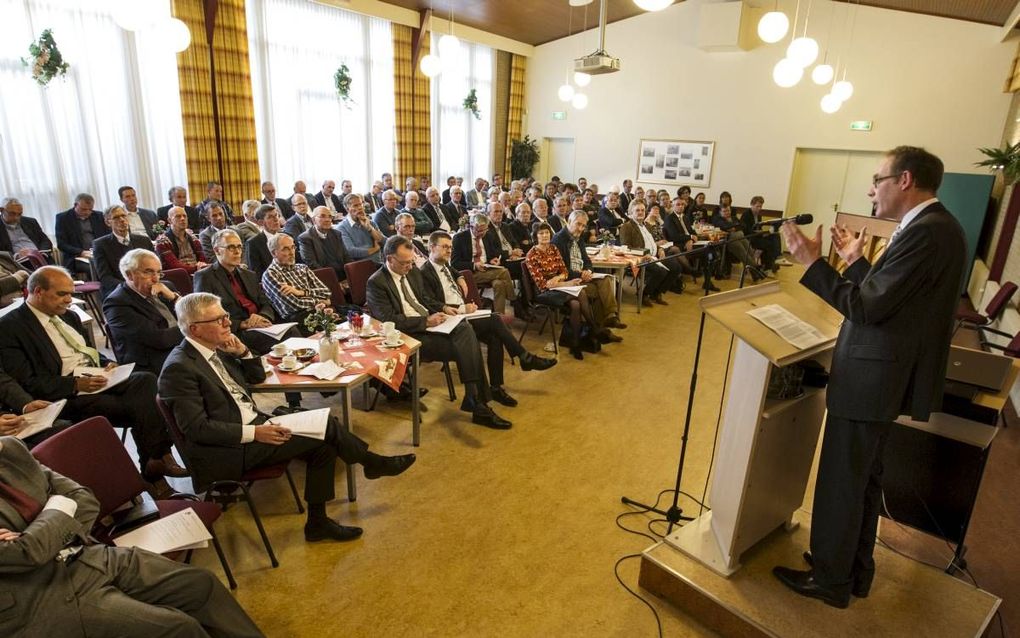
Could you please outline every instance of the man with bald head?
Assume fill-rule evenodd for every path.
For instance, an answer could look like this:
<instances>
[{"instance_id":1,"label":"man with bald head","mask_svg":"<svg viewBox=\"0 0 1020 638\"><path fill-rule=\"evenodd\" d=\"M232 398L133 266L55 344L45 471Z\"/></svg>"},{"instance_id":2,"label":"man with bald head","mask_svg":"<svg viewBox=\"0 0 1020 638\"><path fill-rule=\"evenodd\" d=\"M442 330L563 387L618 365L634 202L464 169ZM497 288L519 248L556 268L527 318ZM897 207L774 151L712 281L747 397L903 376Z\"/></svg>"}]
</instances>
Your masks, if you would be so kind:
<instances>
[{"instance_id":1,"label":"man with bald head","mask_svg":"<svg viewBox=\"0 0 1020 638\"><path fill-rule=\"evenodd\" d=\"M344 245L342 233L333 226L333 214L326 206L318 206L312 213L313 226L300 235L297 240L301 261L313 270L324 268L331 268L335 273L342 286L346 289L347 285L344 265L353 260L349 255Z\"/></svg>"},{"instance_id":2,"label":"man with bald head","mask_svg":"<svg viewBox=\"0 0 1020 638\"><path fill-rule=\"evenodd\" d=\"M294 194L291 199L291 203L294 213L286 222L283 228L283 232L295 239L312 226L312 221L310 216L311 208L309 204L309 199L314 202L314 198L301 194Z\"/></svg>"},{"instance_id":3,"label":"man with bald head","mask_svg":"<svg viewBox=\"0 0 1020 638\"><path fill-rule=\"evenodd\" d=\"M269 204L275 206L284 219L289 218L293 213L290 203L287 199L277 197L277 190L274 183L270 181L264 181L261 186L261 191L263 195L262 204Z\"/></svg>"},{"instance_id":4,"label":"man with bald head","mask_svg":"<svg viewBox=\"0 0 1020 638\"><path fill-rule=\"evenodd\" d=\"M331 291L305 264L296 264L296 248L293 238L285 233L279 233L269 239L268 246L274 260L263 274L261 281L263 289L270 300L281 322L296 322L299 330L306 336L312 333L304 326L304 320L318 303L331 304Z\"/></svg>"},{"instance_id":5,"label":"man with bald head","mask_svg":"<svg viewBox=\"0 0 1020 638\"><path fill-rule=\"evenodd\" d=\"M333 214L335 218L341 218L346 215L346 211L343 206L342 197L351 192L351 184L350 180L343 180L342 187L347 190L338 197L334 192L336 183L332 180L327 180L322 183L321 191L314 196L314 201L309 203L310 207L324 206Z\"/></svg>"},{"instance_id":6,"label":"man with bald head","mask_svg":"<svg viewBox=\"0 0 1020 638\"><path fill-rule=\"evenodd\" d=\"M188 228L197 233L202 229L202 221L198 212L194 207L187 205L188 197L187 189L182 186L172 186L168 191L168 199L170 203L157 209L156 213L159 220L168 225L168 215L170 210L174 207L180 207L186 210L188 221Z\"/></svg>"}]
</instances>

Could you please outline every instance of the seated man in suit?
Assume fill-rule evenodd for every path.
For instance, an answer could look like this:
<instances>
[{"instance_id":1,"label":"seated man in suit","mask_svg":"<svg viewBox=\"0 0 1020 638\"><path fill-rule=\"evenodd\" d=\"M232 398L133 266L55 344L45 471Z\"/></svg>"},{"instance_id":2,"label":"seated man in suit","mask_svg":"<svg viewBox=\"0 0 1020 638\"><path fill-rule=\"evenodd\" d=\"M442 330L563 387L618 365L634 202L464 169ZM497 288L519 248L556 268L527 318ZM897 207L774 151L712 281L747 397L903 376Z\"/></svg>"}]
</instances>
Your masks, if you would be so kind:
<instances>
[{"instance_id":1,"label":"seated man in suit","mask_svg":"<svg viewBox=\"0 0 1020 638\"><path fill-rule=\"evenodd\" d=\"M118 188L118 196L128 216L130 232L144 236L149 236L152 227L157 221L157 215L154 211L138 207L138 198L135 189L131 186L122 186Z\"/></svg>"},{"instance_id":2,"label":"seated man in suit","mask_svg":"<svg viewBox=\"0 0 1020 638\"><path fill-rule=\"evenodd\" d=\"M134 249L126 253L119 262L118 267L124 279L103 302L103 312L106 319L117 360L121 363L135 363L136 370L151 372L158 375L168 354L181 340L172 306L180 295L168 284L160 280L162 269L158 256L150 250Z\"/></svg>"},{"instance_id":3,"label":"seated man in suit","mask_svg":"<svg viewBox=\"0 0 1020 638\"><path fill-rule=\"evenodd\" d=\"M551 219L549 219L549 209L544 197L538 196L532 201L532 220L531 225L532 229L543 223L551 223Z\"/></svg>"},{"instance_id":4,"label":"seated man in suit","mask_svg":"<svg viewBox=\"0 0 1020 638\"><path fill-rule=\"evenodd\" d=\"M249 240L244 245L244 258L248 268L259 278L272 261L272 256L268 249L268 238L280 232L283 223L279 211L271 205L264 204L255 212L255 220L262 228L262 232Z\"/></svg>"},{"instance_id":5,"label":"seated man in suit","mask_svg":"<svg viewBox=\"0 0 1020 638\"><path fill-rule=\"evenodd\" d=\"M261 201L262 204L267 204L275 206L285 220L293 214L293 210L288 200L284 198L280 198L276 197L277 190L273 182L269 181L264 181L261 185L261 191L264 197Z\"/></svg>"},{"instance_id":6,"label":"seated man in suit","mask_svg":"<svg viewBox=\"0 0 1020 638\"><path fill-rule=\"evenodd\" d=\"M297 241L302 262L313 270L324 268L331 268L335 273L342 287L346 290L348 287L344 265L352 260L348 254L344 244L342 234L333 227L333 214L326 206L319 206L312 213L313 226L298 237Z\"/></svg>"},{"instance_id":7,"label":"seated man in suit","mask_svg":"<svg viewBox=\"0 0 1020 638\"><path fill-rule=\"evenodd\" d=\"M628 211L629 220L619 227L619 238L621 243L631 249L649 251L638 259L644 262L665 257L665 251L657 245L651 233L645 224L645 203L641 201L633 201ZM642 305L649 307L654 304L669 305L662 297L675 283L680 273L679 267L674 260L647 265L643 267L645 280Z\"/></svg>"},{"instance_id":8,"label":"seated man in suit","mask_svg":"<svg viewBox=\"0 0 1020 638\"><path fill-rule=\"evenodd\" d=\"M567 226L569 217L571 212L571 205L570 198L565 195L561 195L554 198L553 209L553 214L548 216L548 222L555 233L559 233Z\"/></svg>"},{"instance_id":9,"label":"seated man in suit","mask_svg":"<svg viewBox=\"0 0 1020 638\"><path fill-rule=\"evenodd\" d=\"M611 191L606 195L605 204L598 212L598 222L600 227L613 233L614 236L618 234L619 228L626 222L629 211L625 213L621 208L620 196L618 192Z\"/></svg>"},{"instance_id":10,"label":"seated man in suit","mask_svg":"<svg viewBox=\"0 0 1020 638\"><path fill-rule=\"evenodd\" d=\"M457 228L456 219L452 224L440 202L440 195L438 189L434 187L429 187L425 192L425 202L421 208L431 222L435 230L442 230L452 234Z\"/></svg>"},{"instance_id":11,"label":"seated man in suit","mask_svg":"<svg viewBox=\"0 0 1020 638\"><path fill-rule=\"evenodd\" d=\"M159 220L168 225L168 217L170 209L176 207L182 208L186 211L188 222L188 228L196 233L200 232L203 224L198 211L193 207L187 205L187 189L181 186L172 186L168 192L168 198L170 203L157 209L156 213Z\"/></svg>"},{"instance_id":12,"label":"seated man in suit","mask_svg":"<svg viewBox=\"0 0 1020 638\"><path fill-rule=\"evenodd\" d=\"M183 269L191 275L208 265L207 258L202 249L200 241L188 227L186 211L179 207L173 207L168 213L169 228L157 238L154 247L166 269Z\"/></svg>"},{"instance_id":13,"label":"seated man in suit","mask_svg":"<svg viewBox=\"0 0 1020 638\"><path fill-rule=\"evenodd\" d=\"M7 252L0 252L0 301L5 305L17 298L21 298L24 285L30 274L28 270L23 267Z\"/></svg>"},{"instance_id":14,"label":"seated man in suit","mask_svg":"<svg viewBox=\"0 0 1020 638\"><path fill-rule=\"evenodd\" d=\"M155 378L151 373L135 371L122 383L106 388L107 380L105 376L74 376L75 369L80 367L115 366L86 344L85 332L76 314L68 311L74 287L70 275L61 267L47 266L34 271L28 281L29 293L26 303L0 319L0 355L9 374L34 398L51 401L68 400L60 415L74 422L98 415L106 416L116 427L131 428L137 446L143 475L152 482L165 475L184 476L188 473L173 460L169 434L155 407Z\"/></svg>"},{"instance_id":15,"label":"seated man in suit","mask_svg":"<svg viewBox=\"0 0 1020 638\"><path fill-rule=\"evenodd\" d=\"M261 232L261 227L255 222L255 213L261 204L256 200L245 200L241 205L243 220L231 227L237 231L243 243ZM211 259L212 252L208 255Z\"/></svg>"},{"instance_id":16,"label":"seated man in suit","mask_svg":"<svg viewBox=\"0 0 1020 638\"><path fill-rule=\"evenodd\" d=\"M35 400L6 372L0 367L0 436L16 436L30 425L23 415L48 407L52 402L43 400ZM23 443L30 449L44 440L71 425L69 421L57 419L51 427L22 438Z\"/></svg>"},{"instance_id":17,"label":"seated man in suit","mask_svg":"<svg viewBox=\"0 0 1020 638\"><path fill-rule=\"evenodd\" d=\"M283 228L283 232L295 239L313 225L310 215L311 209L308 202L308 198L302 194L295 194L291 200L291 205L294 213L286 222Z\"/></svg>"},{"instance_id":18,"label":"seated man in suit","mask_svg":"<svg viewBox=\"0 0 1020 638\"><path fill-rule=\"evenodd\" d=\"M455 233L467 226L470 213L464 199L464 193L460 186L455 186L450 188L451 197L451 201L443 206L447 217L451 225L451 232Z\"/></svg>"},{"instance_id":19,"label":"seated man in suit","mask_svg":"<svg viewBox=\"0 0 1020 638\"><path fill-rule=\"evenodd\" d=\"M393 321L397 329L412 336L422 343L421 354L427 360L455 360L461 381L464 385L465 396L460 407L464 411L471 412L473 423L496 429L509 429L513 423L498 416L487 404L493 398L485 375L480 348L476 335L468 322L462 322L454 328L450 334L427 332L428 327L437 326L446 320L442 302L433 299L426 291L420 271L414 267L413 248L407 237L397 235L388 239L384 247L385 265L370 277L367 284L367 304L373 317L383 322Z\"/></svg>"},{"instance_id":20,"label":"seated man in suit","mask_svg":"<svg viewBox=\"0 0 1020 638\"><path fill-rule=\"evenodd\" d=\"M486 213L490 223L488 232L496 238L502 252L506 254L508 259L519 259L523 258L524 252L516 240L515 236L510 230L504 216L506 212L506 206L498 201L488 204Z\"/></svg>"},{"instance_id":21,"label":"seated man in suit","mask_svg":"<svg viewBox=\"0 0 1020 638\"><path fill-rule=\"evenodd\" d=\"M0 614L0 635L17 636L154 635L155 628L163 635L196 637L213 636L245 638L261 637L262 633L216 576L204 569L177 562L145 550L107 546L90 541L90 532L100 512L98 501L87 488L41 465L17 438L0 436L0 572L3 576L8 613Z\"/></svg>"},{"instance_id":22,"label":"seated man in suit","mask_svg":"<svg viewBox=\"0 0 1020 638\"><path fill-rule=\"evenodd\" d=\"M52 243L41 228L37 220L31 217L23 217L23 206L20 201L12 197L6 197L0 204L0 216L3 222L0 226L0 251L11 253L15 257L21 259L29 252L34 250L44 252L51 263Z\"/></svg>"},{"instance_id":23,"label":"seated man in suit","mask_svg":"<svg viewBox=\"0 0 1020 638\"><path fill-rule=\"evenodd\" d=\"M58 247L62 256L62 264L70 273L80 273L86 278L91 278L91 267L89 261L92 256L91 250L93 241L109 233L101 213L92 210L96 202L91 194L81 193L75 197L73 208L57 214L55 221L55 233Z\"/></svg>"},{"instance_id":24,"label":"seated man in suit","mask_svg":"<svg viewBox=\"0 0 1020 638\"><path fill-rule=\"evenodd\" d=\"M504 265L509 254L503 252L495 235L489 233L489 220L484 214L472 213L469 228L453 236L453 246L452 265L457 270L472 270L477 284L491 284L494 293L493 310L501 315L505 313L507 300L516 300L517 296L509 271Z\"/></svg>"},{"instance_id":25,"label":"seated man in suit","mask_svg":"<svg viewBox=\"0 0 1020 638\"><path fill-rule=\"evenodd\" d=\"M349 215L335 226L340 233L346 250L353 260L370 259L377 263L382 264L382 245L385 240L384 235L374 222L370 221L364 207L363 199L358 195L352 194L345 199L344 203Z\"/></svg>"},{"instance_id":26,"label":"seated man in suit","mask_svg":"<svg viewBox=\"0 0 1020 638\"><path fill-rule=\"evenodd\" d=\"M381 181L375 181L372 185L370 192L365 194L363 198L363 203L367 210L372 211L377 210L383 206L382 194L384 191L383 185Z\"/></svg>"},{"instance_id":27,"label":"seated man in suit","mask_svg":"<svg viewBox=\"0 0 1020 638\"><path fill-rule=\"evenodd\" d=\"M579 278L586 286L588 298L595 301L593 305L593 313L599 325L608 328L626 329L626 325L619 321L614 278L608 277L593 280L591 261L585 249L585 244L582 238L587 230L587 215L582 211L574 211L568 218L567 225L553 236L552 242L559 250L564 263L568 267L568 279ZM609 341L620 341L620 337L610 334Z\"/></svg>"},{"instance_id":28,"label":"seated man in suit","mask_svg":"<svg viewBox=\"0 0 1020 638\"><path fill-rule=\"evenodd\" d=\"M224 229L228 226L228 222L225 211L222 205L218 203L212 203L206 210L206 223L208 224L198 235L203 254L207 261L211 261L213 256L212 245L212 237L219 231Z\"/></svg>"},{"instance_id":29,"label":"seated man in suit","mask_svg":"<svg viewBox=\"0 0 1020 638\"><path fill-rule=\"evenodd\" d=\"M398 213L397 207L399 202L399 197L395 190L389 189L382 194L383 206L376 211L373 216L373 221L386 238L392 236L396 233L395 224L395 220Z\"/></svg>"},{"instance_id":30,"label":"seated man in suit","mask_svg":"<svg viewBox=\"0 0 1020 638\"><path fill-rule=\"evenodd\" d=\"M312 194L307 192L307 188L306 183L302 180L297 180L294 184L292 195L287 200L291 205L291 212L284 217L284 221L289 220L294 213L293 203L295 195L302 195L305 199L307 206L311 209L314 198Z\"/></svg>"},{"instance_id":31,"label":"seated man in suit","mask_svg":"<svg viewBox=\"0 0 1020 638\"><path fill-rule=\"evenodd\" d=\"M121 258L129 251L135 249L152 249L152 243L146 236L134 233L130 230L129 217L125 209L119 205L114 205L107 208L103 219L112 232L95 240L92 245L92 258L101 287L100 295L103 300L124 280L119 267Z\"/></svg>"},{"instance_id":32,"label":"seated man in suit","mask_svg":"<svg viewBox=\"0 0 1020 638\"><path fill-rule=\"evenodd\" d=\"M417 239L415 233L416 223L413 217L408 213L402 213L397 216L396 225L398 234L405 237L410 240L412 244L415 262L415 267L421 268L428 261L429 255L429 251L421 241Z\"/></svg>"},{"instance_id":33,"label":"seated man in suit","mask_svg":"<svg viewBox=\"0 0 1020 638\"><path fill-rule=\"evenodd\" d=\"M238 480L245 471L299 457L306 462L305 499L308 504L308 518L304 530L306 541L331 540L345 541L360 537L361 528L342 526L326 516L326 503L334 498L335 461L339 456L346 464L361 463L367 479L399 475L415 462L415 454L386 457L370 452L367 443L345 430L335 418L330 417L324 440L292 435L289 429L272 423L269 416L259 411L250 394L249 386L264 381L266 375L261 362L230 330L230 318L215 295L194 293L179 299L176 307L180 329L186 339L169 355L159 379L159 393L171 409L186 440L184 452L193 470L195 489L202 490L213 480Z\"/></svg>"},{"instance_id":34,"label":"seated man in suit","mask_svg":"<svg viewBox=\"0 0 1020 638\"><path fill-rule=\"evenodd\" d=\"M304 326L305 319L318 303L331 304L331 291L306 265L295 263L296 250L293 238L285 233L279 233L269 239L268 246L274 258L271 264L263 274L261 281L263 289L269 298L281 322L296 322L301 333L306 336L313 333Z\"/></svg>"},{"instance_id":35,"label":"seated man in suit","mask_svg":"<svg viewBox=\"0 0 1020 638\"><path fill-rule=\"evenodd\" d=\"M793 264L782 257L782 247L779 233L774 231L763 235L757 233L767 229L755 228L756 224L762 221L762 211L765 199L758 194L751 199L749 208L742 213L740 220L741 226L745 235L754 249L761 251L761 263L763 268L775 273L778 266Z\"/></svg>"},{"instance_id":36,"label":"seated man in suit","mask_svg":"<svg viewBox=\"0 0 1020 638\"><path fill-rule=\"evenodd\" d=\"M315 195L308 203L310 208L320 206L324 206L338 219L346 215L346 210L343 206L341 197L345 196L351 192L352 186L350 180L344 180L343 183L345 191L340 196L334 195L335 187L335 182L332 180L325 180L322 185L320 192Z\"/></svg>"},{"instance_id":37,"label":"seated man in suit","mask_svg":"<svg viewBox=\"0 0 1020 638\"><path fill-rule=\"evenodd\" d=\"M222 184L211 180L207 185L207 197L196 207L200 216L203 220L203 228L208 222L208 210L212 204L219 204L223 209L228 219L232 222L234 218L234 214L230 206L224 200Z\"/></svg>"},{"instance_id":38,"label":"seated man in suit","mask_svg":"<svg viewBox=\"0 0 1020 638\"><path fill-rule=\"evenodd\" d=\"M415 235L420 236L425 236L433 231L435 228L432 221L429 216L423 209L419 207L419 195L417 191L410 190L404 195L405 206L401 213L405 213L411 215L416 224L415 231Z\"/></svg>"},{"instance_id":39,"label":"seated man in suit","mask_svg":"<svg viewBox=\"0 0 1020 638\"><path fill-rule=\"evenodd\" d=\"M441 204L444 205L448 204L451 200L451 191L452 187L456 184L456 176L449 176L446 181L447 188L441 192Z\"/></svg>"},{"instance_id":40,"label":"seated man in suit","mask_svg":"<svg viewBox=\"0 0 1020 638\"><path fill-rule=\"evenodd\" d=\"M538 357L526 351L513 335L500 316L494 312L487 316L469 320L479 341L487 344L487 366L492 396L497 402L513 407L517 402L503 388L503 371L504 351L509 352L511 357L518 357L522 371L545 370L558 363L555 359ZM467 285L463 276L452 269L450 262L452 251L452 237L443 231L436 231L429 236L429 258L420 268L425 290L431 298L439 301L443 307L443 312L449 315L469 314L478 310L476 305L467 301Z\"/></svg>"},{"instance_id":41,"label":"seated man in suit","mask_svg":"<svg viewBox=\"0 0 1020 638\"><path fill-rule=\"evenodd\" d=\"M477 208L482 206L487 202L486 187L486 179L479 177L474 182L475 187L467 192L465 196L465 205L472 208Z\"/></svg>"}]
</instances>

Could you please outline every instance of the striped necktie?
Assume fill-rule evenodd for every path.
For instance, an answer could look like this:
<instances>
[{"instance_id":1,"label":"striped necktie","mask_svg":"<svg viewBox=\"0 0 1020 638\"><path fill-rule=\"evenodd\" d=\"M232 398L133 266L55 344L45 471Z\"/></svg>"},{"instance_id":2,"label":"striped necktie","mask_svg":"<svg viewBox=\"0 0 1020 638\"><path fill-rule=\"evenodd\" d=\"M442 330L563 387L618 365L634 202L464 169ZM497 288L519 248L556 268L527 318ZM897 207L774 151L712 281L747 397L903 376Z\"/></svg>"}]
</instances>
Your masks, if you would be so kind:
<instances>
[{"instance_id":1,"label":"striped necktie","mask_svg":"<svg viewBox=\"0 0 1020 638\"><path fill-rule=\"evenodd\" d=\"M89 358L92 366L99 366L100 362L99 354L97 350L81 343L71 334L63 321L58 316L51 316L50 322L55 328L67 344L70 347L75 351Z\"/></svg>"}]
</instances>

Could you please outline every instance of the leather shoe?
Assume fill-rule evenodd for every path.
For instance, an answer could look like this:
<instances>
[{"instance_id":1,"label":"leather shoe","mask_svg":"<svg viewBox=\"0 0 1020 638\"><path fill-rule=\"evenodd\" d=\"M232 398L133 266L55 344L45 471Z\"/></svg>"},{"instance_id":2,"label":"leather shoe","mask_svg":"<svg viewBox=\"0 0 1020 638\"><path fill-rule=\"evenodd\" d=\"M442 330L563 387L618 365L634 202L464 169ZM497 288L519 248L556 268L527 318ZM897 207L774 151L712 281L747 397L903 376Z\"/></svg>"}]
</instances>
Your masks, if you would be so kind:
<instances>
[{"instance_id":1,"label":"leather shoe","mask_svg":"<svg viewBox=\"0 0 1020 638\"><path fill-rule=\"evenodd\" d=\"M604 325L608 328L612 328L623 329L627 328L627 325L621 322L618 317L614 315L608 319L606 321Z\"/></svg>"},{"instance_id":2,"label":"leather shoe","mask_svg":"<svg viewBox=\"0 0 1020 638\"><path fill-rule=\"evenodd\" d=\"M711 283L710 282L707 289L711 292L720 292L721 289Z\"/></svg>"},{"instance_id":3,"label":"leather shoe","mask_svg":"<svg viewBox=\"0 0 1020 638\"><path fill-rule=\"evenodd\" d=\"M386 476L395 476L400 474L407 470L416 460L416 454L407 454L405 455L393 456L387 457L377 456L374 462L364 466L364 474L367 479L371 480Z\"/></svg>"},{"instance_id":4,"label":"leather shoe","mask_svg":"<svg viewBox=\"0 0 1020 638\"><path fill-rule=\"evenodd\" d=\"M654 306L652 300L647 297L643 297L641 303L642 307L649 307L649 308Z\"/></svg>"},{"instance_id":5,"label":"leather shoe","mask_svg":"<svg viewBox=\"0 0 1020 638\"><path fill-rule=\"evenodd\" d=\"M502 405L509 407L516 407L519 402L510 395L500 386L494 386L490 388L490 394L493 400L494 400Z\"/></svg>"},{"instance_id":6,"label":"leather shoe","mask_svg":"<svg viewBox=\"0 0 1020 638\"><path fill-rule=\"evenodd\" d=\"M659 296L653 297L653 302L656 304L661 305L665 305L663 306L669 305L667 301L663 299L661 295L657 295Z\"/></svg>"},{"instance_id":7,"label":"leather shoe","mask_svg":"<svg viewBox=\"0 0 1020 638\"><path fill-rule=\"evenodd\" d=\"M861 598L867 598L869 594L874 575L874 570L866 574L856 573L853 576L853 580L851 588L851 593L854 597ZM808 551L803 552L803 558L806 563L813 568L814 564L812 554Z\"/></svg>"},{"instance_id":8,"label":"leather shoe","mask_svg":"<svg viewBox=\"0 0 1020 638\"><path fill-rule=\"evenodd\" d=\"M557 364L557 360L552 358L539 357L525 351L520 357L520 367L522 371L545 370L554 366Z\"/></svg>"},{"instance_id":9,"label":"leather shoe","mask_svg":"<svg viewBox=\"0 0 1020 638\"><path fill-rule=\"evenodd\" d=\"M472 422L476 424L495 429L499 429L504 430L509 429L513 426L511 422L498 416L491 408L484 404L480 404L472 413Z\"/></svg>"},{"instance_id":10,"label":"leather shoe","mask_svg":"<svg viewBox=\"0 0 1020 638\"><path fill-rule=\"evenodd\" d=\"M146 477L159 478L157 477L169 476L179 478L186 477L190 475L186 469L177 464L176 460L169 453L160 459L152 459L148 460L142 474Z\"/></svg>"},{"instance_id":11,"label":"leather shoe","mask_svg":"<svg viewBox=\"0 0 1020 638\"><path fill-rule=\"evenodd\" d=\"M571 346L569 349L570 354L577 360L583 360L584 357L581 348L577 346Z\"/></svg>"},{"instance_id":12,"label":"leather shoe","mask_svg":"<svg viewBox=\"0 0 1020 638\"><path fill-rule=\"evenodd\" d=\"M305 525L304 530L304 534L306 542L314 542L323 540L346 541L354 540L360 537L363 533L362 528L353 526L343 526L332 520L327 518L320 519L308 520Z\"/></svg>"},{"instance_id":13,"label":"leather shoe","mask_svg":"<svg viewBox=\"0 0 1020 638\"><path fill-rule=\"evenodd\" d=\"M597 333L596 336L599 341L603 343L618 342L622 342L622 337L617 336L607 329L603 329L603 330Z\"/></svg>"},{"instance_id":14,"label":"leather shoe","mask_svg":"<svg viewBox=\"0 0 1020 638\"><path fill-rule=\"evenodd\" d=\"M817 582L814 577L813 570L800 571L780 566L775 566L772 571L774 576L787 587L796 593L804 596L818 599L833 607L844 609L849 606L850 592L841 592L834 588L825 586Z\"/></svg>"}]
</instances>

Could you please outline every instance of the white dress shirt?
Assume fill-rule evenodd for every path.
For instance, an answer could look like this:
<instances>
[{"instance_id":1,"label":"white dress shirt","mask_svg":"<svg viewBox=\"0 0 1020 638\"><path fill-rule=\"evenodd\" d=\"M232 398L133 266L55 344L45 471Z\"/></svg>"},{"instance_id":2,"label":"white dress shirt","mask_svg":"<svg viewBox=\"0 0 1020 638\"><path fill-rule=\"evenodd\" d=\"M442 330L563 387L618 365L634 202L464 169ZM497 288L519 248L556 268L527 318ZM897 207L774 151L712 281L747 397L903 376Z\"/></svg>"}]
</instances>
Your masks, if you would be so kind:
<instances>
[{"instance_id":1,"label":"white dress shirt","mask_svg":"<svg viewBox=\"0 0 1020 638\"><path fill-rule=\"evenodd\" d=\"M224 388L227 389L239 410L241 415L242 427L242 434L240 443L246 443L254 441L255 435L255 426L250 424L258 417L257 412L245 401L240 400L233 392L229 392L230 386L217 369L217 367L208 361L218 353L206 347L190 337L184 337L198 352L223 384ZM233 383L238 383L232 379ZM247 358L252 356L249 354Z\"/></svg>"},{"instance_id":2,"label":"white dress shirt","mask_svg":"<svg viewBox=\"0 0 1020 638\"><path fill-rule=\"evenodd\" d=\"M930 198L911 209L904 215L896 229L893 232L890 238L890 243L904 229L920 214L920 212L930 205L939 201L937 198Z\"/></svg>"},{"instance_id":3,"label":"white dress shirt","mask_svg":"<svg viewBox=\"0 0 1020 638\"><path fill-rule=\"evenodd\" d=\"M26 304L37 318L60 356L61 362L61 376L71 375L76 367L86 366L91 367L92 363L87 357L71 347L58 330L51 322L51 316L40 311L27 302ZM71 325L66 325L66 331L82 348L87 345L78 332Z\"/></svg>"},{"instance_id":4,"label":"white dress shirt","mask_svg":"<svg viewBox=\"0 0 1020 638\"><path fill-rule=\"evenodd\" d=\"M386 268L396 288L402 304L403 314L410 317L418 317L422 316L408 301L404 294L400 281L406 277L393 272L387 264ZM415 302L424 307L424 305L416 298L409 282L407 282L407 288Z\"/></svg>"}]
</instances>

